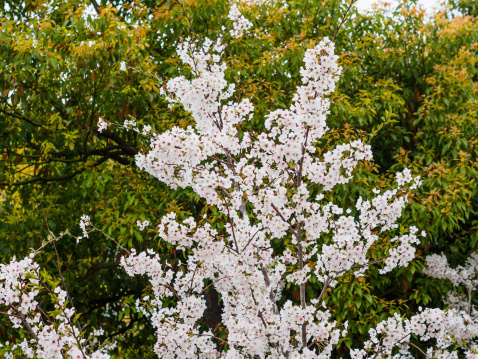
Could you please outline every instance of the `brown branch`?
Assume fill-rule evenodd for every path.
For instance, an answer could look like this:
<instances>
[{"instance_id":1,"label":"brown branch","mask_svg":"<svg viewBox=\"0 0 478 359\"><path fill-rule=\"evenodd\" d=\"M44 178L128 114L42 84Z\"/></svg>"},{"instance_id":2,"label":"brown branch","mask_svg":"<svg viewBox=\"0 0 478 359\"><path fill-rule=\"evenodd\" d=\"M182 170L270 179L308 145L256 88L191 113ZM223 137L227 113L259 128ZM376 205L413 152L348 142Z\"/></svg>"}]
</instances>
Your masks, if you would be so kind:
<instances>
[{"instance_id":1,"label":"brown branch","mask_svg":"<svg viewBox=\"0 0 478 359\"><path fill-rule=\"evenodd\" d=\"M330 277L328 276L325 281L324 284L324 286L319 296L318 300L316 304L316 308L320 303L321 302L323 295L324 297L325 292L329 285L330 281Z\"/></svg>"},{"instance_id":2,"label":"brown branch","mask_svg":"<svg viewBox=\"0 0 478 359\"><path fill-rule=\"evenodd\" d=\"M0 186L17 186L34 183L39 182L45 183L49 182L53 182L67 180L74 178L77 175L83 172L89 168L93 168L100 165L109 159L117 157L124 154L123 150L122 151L114 152L108 154L94 163L93 165L89 166L85 166L81 169L77 170L70 174L56 177L36 177L32 179L13 183L0 183Z\"/></svg>"},{"instance_id":3,"label":"brown branch","mask_svg":"<svg viewBox=\"0 0 478 359\"><path fill-rule=\"evenodd\" d=\"M184 8L183 5L180 0L176 0L176 1L180 6L184 15L186 18L188 22L189 26L193 32L195 36L197 41L200 43L201 43L201 41L198 35L193 26L191 21ZM201 48L202 50L202 47Z\"/></svg>"},{"instance_id":4,"label":"brown branch","mask_svg":"<svg viewBox=\"0 0 478 359\"><path fill-rule=\"evenodd\" d=\"M427 359L429 357L421 350L423 349L421 349L416 345L410 342L408 343L413 346L419 350Z\"/></svg>"},{"instance_id":5,"label":"brown branch","mask_svg":"<svg viewBox=\"0 0 478 359\"><path fill-rule=\"evenodd\" d=\"M142 293L132 290L128 290L123 293L107 298L92 299L88 304L86 303L79 303L86 308L88 309L82 313L85 315L87 315L100 308L104 307L110 303L115 302L126 297L130 295L135 295L135 297L139 297Z\"/></svg>"},{"instance_id":6,"label":"brown branch","mask_svg":"<svg viewBox=\"0 0 478 359\"><path fill-rule=\"evenodd\" d=\"M39 127L41 127L45 125L44 123L37 123L24 116L18 115L8 112L3 109L0 108L0 112L7 116L8 116L22 120L23 120L31 124L32 125Z\"/></svg>"},{"instance_id":7,"label":"brown branch","mask_svg":"<svg viewBox=\"0 0 478 359\"><path fill-rule=\"evenodd\" d=\"M131 255L131 252L127 249L126 249L119 244L118 241L107 234L102 230L98 228L90 221L88 221L88 224L95 230L101 233L107 238L113 241L119 247L129 255Z\"/></svg>"},{"instance_id":8,"label":"brown branch","mask_svg":"<svg viewBox=\"0 0 478 359\"><path fill-rule=\"evenodd\" d=\"M303 163L305 155L306 145L307 147L308 136L310 128L310 126L307 126L305 136L305 140L303 145L302 146L302 152L299 167L297 174L297 188L299 188L301 184L302 175Z\"/></svg>"},{"instance_id":9,"label":"brown branch","mask_svg":"<svg viewBox=\"0 0 478 359\"><path fill-rule=\"evenodd\" d=\"M207 157L211 158L211 159L219 162L224 164L229 167L234 166L235 166L235 164L226 162L222 160L215 156L208 155Z\"/></svg>"},{"instance_id":10,"label":"brown branch","mask_svg":"<svg viewBox=\"0 0 478 359\"><path fill-rule=\"evenodd\" d=\"M351 8L355 3L358 0L352 0L347 9L345 13L341 22L337 28L337 29L334 36L333 40L335 43L336 38L341 27L345 21L348 13Z\"/></svg>"},{"instance_id":11,"label":"brown branch","mask_svg":"<svg viewBox=\"0 0 478 359\"><path fill-rule=\"evenodd\" d=\"M98 15L100 14L99 4L98 4L96 0L91 0L91 3Z\"/></svg>"},{"instance_id":12,"label":"brown branch","mask_svg":"<svg viewBox=\"0 0 478 359\"><path fill-rule=\"evenodd\" d=\"M271 204L272 208L275 210L282 220L286 223L288 223L287 221L280 212L274 204ZM289 228L294 236L297 236L297 234L295 230L290 226L289 227Z\"/></svg>"},{"instance_id":13,"label":"brown branch","mask_svg":"<svg viewBox=\"0 0 478 359\"><path fill-rule=\"evenodd\" d=\"M311 126L307 126L304 138L304 142L302 145L302 152L299 167L297 171L297 182L296 184L298 192L301 185L302 178L303 162L304 161L310 127ZM298 252L299 271L302 271L304 267L303 253L302 240L302 222L299 221L297 224L296 236ZM307 345L307 323L304 321L301 328L302 348L305 348ZM305 283L300 283L300 298L301 306L304 311L306 307L305 298Z\"/></svg>"},{"instance_id":14,"label":"brown branch","mask_svg":"<svg viewBox=\"0 0 478 359\"><path fill-rule=\"evenodd\" d=\"M123 328L119 329L117 332L107 335L106 338L107 339L111 338L118 335L122 334L126 332L133 327L133 325L139 320L136 318L132 318L128 324L128 325Z\"/></svg>"},{"instance_id":15,"label":"brown branch","mask_svg":"<svg viewBox=\"0 0 478 359\"><path fill-rule=\"evenodd\" d=\"M10 308L11 308L17 313L17 317L21 320L29 332L38 344L39 340L39 339L26 319L25 315L19 310L15 307L11 305L10 304Z\"/></svg>"},{"instance_id":16,"label":"brown branch","mask_svg":"<svg viewBox=\"0 0 478 359\"><path fill-rule=\"evenodd\" d=\"M79 279L80 282L84 281L84 280L93 275L97 272L104 269L108 269L115 268L119 266L119 262L118 261L115 261L111 262L99 263L91 267L90 268L87 272L83 278Z\"/></svg>"},{"instance_id":17,"label":"brown branch","mask_svg":"<svg viewBox=\"0 0 478 359\"><path fill-rule=\"evenodd\" d=\"M112 132L107 130L102 130L104 131L100 132L97 129L93 131L97 136L106 138L112 140L118 144L125 154L132 156L134 156L139 153L138 149L127 141L122 138L116 134Z\"/></svg>"},{"instance_id":18,"label":"brown branch","mask_svg":"<svg viewBox=\"0 0 478 359\"><path fill-rule=\"evenodd\" d=\"M225 277L220 278L207 286L207 287L202 290L200 294L202 294L209 288L213 285L221 280L227 279L232 277L228 276L225 276Z\"/></svg>"},{"instance_id":19,"label":"brown branch","mask_svg":"<svg viewBox=\"0 0 478 359\"><path fill-rule=\"evenodd\" d=\"M261 229L258 229L255 234L251 237L247 243L241 251L240 253L241 255L252 241L257 234L260 230Z\"/></svg>"}]
</instances>

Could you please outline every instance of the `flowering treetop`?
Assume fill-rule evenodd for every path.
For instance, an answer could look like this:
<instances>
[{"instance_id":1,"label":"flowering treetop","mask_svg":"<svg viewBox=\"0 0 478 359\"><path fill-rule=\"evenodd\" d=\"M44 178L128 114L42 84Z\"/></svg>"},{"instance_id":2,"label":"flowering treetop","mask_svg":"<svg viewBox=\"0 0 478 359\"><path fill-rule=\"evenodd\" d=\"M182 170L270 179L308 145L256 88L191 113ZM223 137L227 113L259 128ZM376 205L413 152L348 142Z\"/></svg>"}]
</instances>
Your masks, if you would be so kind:
<instances>
[{"instance_id":1,"label":"flowering treetop","mask_svg":"<svg viewBox=\"0 0 478 359\"><path fill-rule=\"evenodd\" d=\"M357 270L360 276L369 263L367 251L379 237L376 232L394 229L406 203L406 186L415 187L421 183L407 171L397 174L399 188L380 193L371 201L359 199L354 210L361 213L357 218L332 203L321 203L322 195L311 199L311 186L319 186L324 191L331 191L336 185L347 183L359 161L372 159L371 147L359 141L339 145L322 156L317 155L317 144L327 131L326 119L331 102L326 96L333 92L341 72L333 44L327 37L306 52L301 72L302 85L298 87L289 108L272 111L266 116L265 131L259 133L241 132L238 125L253 115L254 107L247 98L237 102L231 101L235 86L225 80L226 64L221 60L226 45L221 41L187 39L178 48L178 56L191 71L192 79L182 76L169 80L162 91L171 105L180 104L190 113L196 123L196 127L176 128L153 136L149 153L136 155L136 164L173 188L189 186L209 204L215 206L224 216L227 234L222 236L208 224L199 226L192 217L179 223L174 213L164 216L158 228L159 236L177 247L188 251L187 272L175 272L161 265L158 257L152 253L133 253L121 262L130 275L145 274L151 278L156 297L152 302L152 319L159 332L156 352L162 357L219 356L212 332L202 331L199 323L205 309L204 292L210 282L220 294L224 305L222 321L228 332L226 357L270 356L275 357L327 357L340 338L340 331L329 310L321 304L322 296L306 299L305 285L313 275L327 286L336 284L336 278L350 270ZM414 255L413 243L418 243L415 229L409 233L392 239L393 247L385 258L386 264L382 271L387 272L399 265L407 265ZM285 281L300 287L300 305L295 305L290 300L278 306ZM292 237L292 245L279 256L271 246L271 240L284 238ZM179 301L176 308L161 308L160 297L173 296ZM332 241L325 244L321 237L326 233L331 235ZM311 346L321 343L320 354Z\"/></svg>"}]
</instances>

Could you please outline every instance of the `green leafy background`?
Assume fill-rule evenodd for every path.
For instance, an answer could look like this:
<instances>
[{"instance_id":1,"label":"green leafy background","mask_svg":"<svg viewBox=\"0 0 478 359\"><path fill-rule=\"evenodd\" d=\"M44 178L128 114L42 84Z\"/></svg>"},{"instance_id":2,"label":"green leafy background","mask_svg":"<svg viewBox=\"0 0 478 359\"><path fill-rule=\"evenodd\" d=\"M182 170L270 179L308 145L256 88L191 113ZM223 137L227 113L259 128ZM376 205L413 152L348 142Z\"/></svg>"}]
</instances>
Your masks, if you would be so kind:
<instances>
[{"instance_id":1,"label":"green leafy background","mask_svg":"<svg viewBox=\"0 0 478 359\"><path fill-rule=\"evenodd\" d=\"M333 38L337 32L336 49L343 71L328 119L330 132L319 145L321 150L361 137L373 145L374 161L360 164L351 183L337 187L326 197L340 206L352 206L358 197L371 198L373 188L390 189L395 173L407 167L423 178L423 186L412 197L400 224L401 229L414 225L427 232L411 265L381 276L376 266L368 270L364 279L345 274L336 288L328 288L325 300L339 322L349 321L349 331L333 355L346 358L350 347L361 347L369 328L395 311L409 317L421 306L446 308L441 299L452 283L430 279L422 273L425 255L444 252L454 266L462 262L477 248L478 234L478 122L477 83L478 15L475 1L454 1L448 9L429 18L410 0L395 8L379 9L361 15L352 6L341 29L336 32L350 5L344 1L314 0L241 6L242 13L255 24L249 35L237 40L226 37L227 80L237 83L236 96L251 98L256 110L253 120L243 125L243 130L262 130L267 111L289 105L298 80L304 52L326 36ZM156 132L193 123L188 113L178 108L169 109L158 90L169 78L186 73L174 52L180 39L192 35L188 22L176 0L95 2L100 13L85 20L82 10L93 5L73 0L58 0L51 6L44 0L28 1L4 1L0 10L0 262L5 263L40 246L50 230L56 234L67 229L80 236L79 219L82 214L90 215L94 223L126 248L155 249L166 261L176 263L176 270L185 270L177 264L185 255L159 239L152 228L140 232L136 220L157 224L163 215L174 210L183 218L192 215L199 221L203 218L221 231L223 218L190 190L172 190L134 167L134 154L146 150L149 142L137 134L114 127L103 133L96 131L99 117L121 123L132 116L142 125L151 125ZM134 302L151 291L145 278L131 278L119 267L120 249L103 236L95 233L77 243L74 238L65 237L56 244L60 258L50 246L38 258L47 275L55 279L60 268L83 324L91 328L104 327L106 338L117 340L116 356L123 358L153 358L154 331L146 318L136 311ZM214 39L222 35L221 26L227 23L228 2L221 0L182 1L198 36ZM12 329L7 318L0 317L0 342L20 342L26 333ZM307 288L308 300L319 295L322 285L313 280ZM297 288L286 289L284 299L298 300ZM382 250L379 245L371 251L370 258L378 258ZM273 244L277 252L287 247L287 241ZM137 70L119 71L120 61ZM219 336L226 335L223 328L216 328ZM39 297L48 307L49 297Z\"/></svg>"}]
</instances>

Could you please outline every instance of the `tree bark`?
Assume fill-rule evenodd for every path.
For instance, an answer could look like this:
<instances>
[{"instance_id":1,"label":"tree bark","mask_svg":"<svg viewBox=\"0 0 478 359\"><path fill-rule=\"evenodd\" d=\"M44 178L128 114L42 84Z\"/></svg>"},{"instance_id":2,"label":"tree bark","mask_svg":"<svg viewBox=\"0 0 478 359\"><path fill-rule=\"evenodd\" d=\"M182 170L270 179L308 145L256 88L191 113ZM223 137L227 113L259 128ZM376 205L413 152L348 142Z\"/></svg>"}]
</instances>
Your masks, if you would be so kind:
<instances>
[{"instance_id":1,"label":"tree bark","mask_svg":"<svg viewBox=\"0 0 478 359\"><path fill-rule=\"evenodd\" d=\"M212 287L206 291L204 295L206 302L206 309L204 313L204 319L208 327L214 331L221 322L222 308L219 302L218 292Z\"/></svg>"}]
</instances>

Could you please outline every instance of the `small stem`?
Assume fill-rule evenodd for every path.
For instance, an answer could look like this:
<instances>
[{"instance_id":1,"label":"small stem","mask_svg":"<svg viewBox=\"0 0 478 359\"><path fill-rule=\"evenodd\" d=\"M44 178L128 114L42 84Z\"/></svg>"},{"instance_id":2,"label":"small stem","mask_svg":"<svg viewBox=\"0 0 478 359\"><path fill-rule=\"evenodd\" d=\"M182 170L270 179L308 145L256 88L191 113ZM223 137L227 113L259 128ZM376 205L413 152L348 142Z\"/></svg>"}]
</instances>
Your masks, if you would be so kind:
<instances>
[{"instance_id":1,"label":"small stem","mask_svg":"<svg viewBox=\"0 0 478 359\"><path fill-rule=\"evenodd\" d=\"M419 350L427 359L429 357L426 355L427 354L423 352L422 349L421 349L416 345L410 342L408 343L413 346Z\"/></svg>"},{"instance_id":2,"label":"small stem","mask_svg":"<svg viewBox=\"0 0 478 359\"><path fill-rule=\"evenodd\" d=\"M221 280L227 279L232 277L228 276L225 276L225 277L219 279L210 284L205 288L204 288L200 294L202 294L210 287Z\"/></svg>"},{"instance_id":3,"label":"small stem","mask_svg":"<svg viewBox=\"0 0 478 359\"><path fill-rule=\"evenodd\" d=\"M316 305L316 308L320 303L321 302L323 295L324 297L325 292L329 285L330 281L330 276L327 276L326 280L325 280L323 288L319 296L318 301Z\"/></svg>"},{"instance_id":4,"label":"small stem","mask_svg":"<svg viewBox=\"0 0 478 359\"><path fill-rule=\"evenodd\" d=\"M24 324L27 329L33 337L37 343L39 343L39 339L35 332L34 332L32 328L26 319L25 315L18 309L15 307L11 305L10 306L11 310L12 309L16 312L17 316Z\"/></svg>"},{"instance_id":5,"label":"small stem","mask_svg":"<svg viewBox=\"0 0 478 359\"><path fill-rule=\"evenodd\" d=\"M262 262L260 264L261 271L264 277L264 280L267 287L270 288L269 297L273 306L273 310L275 314L279 314L278 313L276 306L276 302L275 304L273 289L269 287L271 287L271 283L267 271Z\"/></svg>"},{"instance_id":6,"label":"small stem","mask_svg":"<svg viewBox=\"0 0 478 359\"><path fill-rule=\"evenodd\" d=\"M241 254L245 251L248 246L252 241L257 234L257 232L258 234L260 230L261 229L257 230L255 234L251 237L247 243L241 251L240 254Z\"/></svg>"},{"instance_id":7,"label":"small stem","mask_svg":"<svg viewBox=\"0 0 478 359\"><path fill-rule=\"evenodd\" d=\"M277 213L284 222L288 223L287 221L284 217L280 212L278 208L273 204L271 204L272 207ZM294 236L297 236L297 234L295 230L290 226L289 227L290 230Z\"/></svg>"},{"instance_id":8,"label":"small stem","mask_svg":"<svg viewBox=\"0 0 478 359\"><path fill-rule=\"evenodd\" d=\"M53 245L56 255L57 259L57 263L59 275L69 299L72 306L73 308L74 306L74 304L69 292L67 289L67 286L64 278L61 271L61 265L58 252L55 244L53 240Z\"/></svg>"},{"instance_id":9,"label":"small stem","mask_svg":"<svg viewBox=\"0 0 478 359\"><path fill-rule=\"evenodd\" d=\"M199 263L196 263L196 266L192 277L190 281L190 284L188 292L190 296L192 288L193 284L194 278L198 269L200 265Z\"/></svg>"},{"instance_id":10,"label":"small stem","mask_svg":"<svg viewBox=\"0 0 478 359\"><path fill-rule=\"evenodd\" d=\"M299 168L297 174L297 188L299 188L301 184L302 176L303 163L305 155L305 152L308 140L308 136L310 128L310 126L307 126L306 129L304 144L302 146L302 153L300 161Z\"/></svg>"},{"instance_id":11,"label":"small stem","mask_svg":"<svg viewBox=\"0 0 478 359\"><path fill-rule=\"evenodd\" d=\"M102 230L98 228L91 223L91 221L88 221L88 224L93 228L101 233L106 237L116 243L118 246L119 247L129 255L131 255L131 252L123 247L113 238L108 235Z\"/></svg>"},{"instance_id":12,"label":"small stem","mask_svg":"<svg viewBox=\"0 0 478 359\"><path fill-rule=\"evenodd\" d=\"M470 288L466 287L468 294L468 313L471 317L472 307L471 303L472 297L472 292Z\"/></svg>"},{"instance_id":13,"label":"small stem","mask_svg":"<svg viewBox=\"0 0 478 359\"><path fill-rule=\"evenodd\" d=\"M351 8L357 0L352 0L345 13L341 22L337 28L336 32L335 33L333 41L335 42L336 38L341 27L345 21L348 13Z\"/></svg>"},{"instance_id":14,"label":"small stem","mask_svg":"<svg viewBox=\"0 0 478 359\"><path fill-rule=\"evenodd\" d=\"M197 33L194 28L190 19L181 1L180 0L176 0L177 4L178 3L182 10L183 14L186 18L188 22L189 26L193 32L195 37L199 44L201 43L201 41ZM202 45L201 48L202 49L203 49Z\"/></svg>"},{"instance_id":15,"label":"small stem","mask_svg":"<svg viewBox=\"0 0 478 359\"><path fill-rule=\"evenodd\" d=\"M296 237L298 244L298 253L299 267L299 271L302 271L304 267L303 254L303 250L301 242L301 227L302 223L300 221L298 224L298 228L296 233ZM300 286L300 298L301 308L304 309L306 308L305 297L305 283L301 283ZM306 330L307 324L304 320L304 322L302 325L302 346L304 349L307 345L307 339Z\"/></svg>"},{"instance_id":16,"label":"small stem","mask_svg":"<svg viewBox=\"0 0 478 359\"><path fill-rule=\"evenodd\" d=\"M299 167L297 173L297 183L296 181L297 190L300 191L302 176L303 163L305 155L307 145L310 126L307 126L304 138L304 142L302 146L302 152ZM296 237L298 247L298 251L299 271L303 271L304 267L303 255L302 238L302 223L300 220L297 224ZM306 309L305 294L305 283L300 283L300 300L302 309ZM302 348L307 347L307 324L304 320L304 322L301 329L302 333Z\"/></svg>"}]
</instances>

